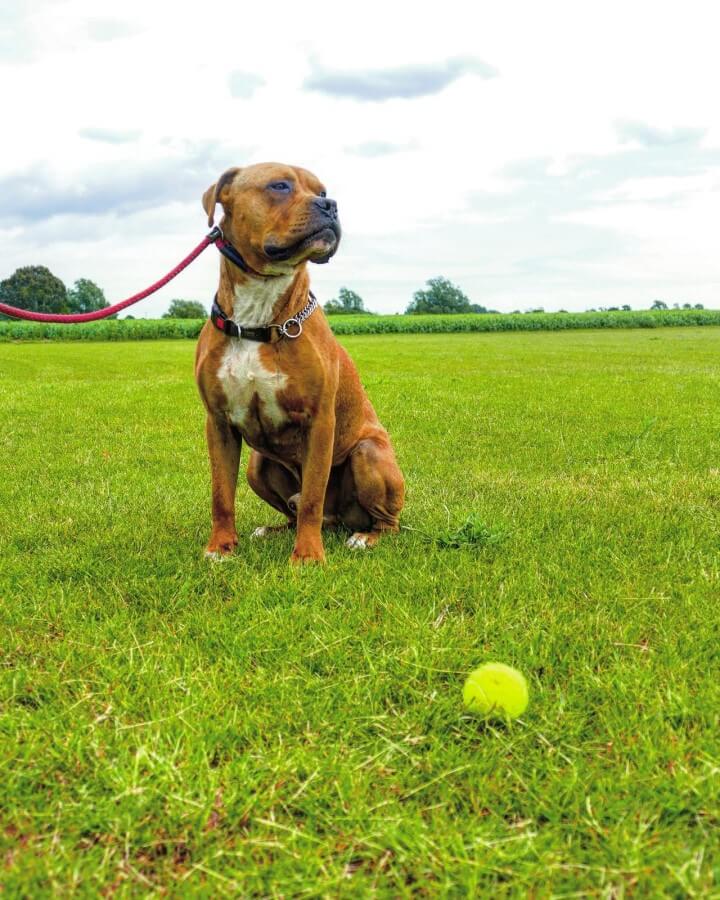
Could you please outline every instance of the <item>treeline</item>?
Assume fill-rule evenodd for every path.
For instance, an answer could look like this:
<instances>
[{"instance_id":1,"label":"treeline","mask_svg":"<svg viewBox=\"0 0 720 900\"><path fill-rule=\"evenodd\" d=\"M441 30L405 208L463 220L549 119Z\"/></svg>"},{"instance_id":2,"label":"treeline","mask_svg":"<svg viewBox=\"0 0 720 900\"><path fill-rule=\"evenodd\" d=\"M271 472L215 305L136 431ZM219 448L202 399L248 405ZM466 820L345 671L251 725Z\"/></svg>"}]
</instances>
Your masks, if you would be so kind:
<instances>
[{"instance_id":1,"label":"treeline","mask_svg":"<svg viewBox=\"0 0 720 900\"><path fill-rule=\"evenodd\" d=\"M79 278L70 289L45 266L30 266L17 269L9 278L0 282L0 301L25 310L56 314L83 313L99 310L108 306L103 290L90 279ZM470 301L467 295L447 278L440 276L427 280L425 289L416 291L403 315L503 315L497 311ZM357 292L342 286L337 297L325 303L323 309L328 316L375 315L365 308L363 299ZM205 319L209 312L201 302L174 298L162 319ZM588 312L634 312L629 305L588 310ZM675 309L703 309L702 303L673 303ZM650 308L657 311L669 310L668 304L661 300L654 300ZM543 308L525 310L524 315L544 314ZM519 309L508 315L521 314ZM132 320L134 316L128 315L125 320ZM0 319L8 318L0 314Z\"/></svg>"},{"instance_id":2,"label":"treeline","mask_svg":"<svg viewBox=\"0 0 720 900\"><path fill-rule=\"evenodd\" d=\"M497 310L490 310L480 304L473 304L461 289L444 277L438 277L427 280L427 289L416 291L411 302L404 312L408 315L431 314L497 313ZM364 302L358 293L345 287L340 287L338 298L328 301L323 308L327 315L341 315L372 314L365 309Z\"/></svg>"},{"instance_id":3,"label":"treeline","mask_svg":"<svg viewBox=\"0 0 720 900\"><path fill-rule=\"evenodd\" d=\"M91 312L108 306L103 291L90 279L81 278L75 281L73 287L67 289L64 283L47 268L43 266L26 266L18 269L10 276L0 282L0 301L12 306L31 311L54 314L71 314Z\"/></svg>"},{"instance_id":4,"label":"treeline","mask_svg":"<svg viewBox=\"0 0 720 900\"><path fill-rule=\"evenodd\" d=\"M638 311L615 311L536 313L441 315L399 315L377 316L369 314L333 317L329 321L334 332L339 335L397 333L428 333L556 330L611 328L654 328L666 326L693 326L720 325L720 310L692 309L662 309ZM0 341L110 341L172 339L195 339L205 323L204 319L134 319L110 320L74 325L49 324L7 320L0 322Z\"/></svg>"},{"instance_id":5,"label":"treeline","mask_svg":"<svg viewBox=\"0 0 720 900\"><path fill-rule=\"evenodd\" d=\"M404 315L489 314L502 315L499 311L471 302L467 295L447 278L440 276L427 280L425 289L416 291L411 302L404 311ZM324 311L330 316L341 315L371 314L365 308L363 300L358 293L342 286L337 299L332 299L324 305ZM592 308L586 312L633 312L629 305ZM674 309L703 309L703 303L673 303ZM649 309L656 310L666 310L670 308L668 304L661 300L654 300ZM543 307L524 310L524 314L545 314ZM521 310L514 310L512 314L521 314ZM560 309L561 314L567 312Z\"/></svg>"},{"instance_id":6,"label":"treeline","mask_svg":"<svg viewBox=\"0 0 720 900\"><path fill-rule=\"evenodd\" d=\"M102 289L90 279L82 278L75 281L73 287L69 288L45 266L29 266L19 268L10 276L0 282L0 302L29 311L54 314L71 314L92 312L109 307ZM203 304L196 301L176 299L171 301L170 306L163 318L197 319L206 317L208 313ZM0 319L7 319L4 315L0 314Z\"/></svg>"}]
</instances>

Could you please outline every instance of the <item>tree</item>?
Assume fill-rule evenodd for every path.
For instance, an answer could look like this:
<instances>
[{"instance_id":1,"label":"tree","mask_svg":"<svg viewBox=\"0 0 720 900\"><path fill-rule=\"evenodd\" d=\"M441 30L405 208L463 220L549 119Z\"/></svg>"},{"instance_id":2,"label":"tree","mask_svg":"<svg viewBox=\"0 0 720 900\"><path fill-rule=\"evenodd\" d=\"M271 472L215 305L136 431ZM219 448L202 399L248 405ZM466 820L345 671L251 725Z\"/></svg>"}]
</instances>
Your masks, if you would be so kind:
<instances>
[{"instance_id":1,"label":"tree","mask_svg":"<svg viewBox=\"0 0 720 900\"><path fill-rule=\"evenodd\" d=\"M30 266L17 269L11 276L0 283L0 300L10 305L27 310L49 313L64 313L68 312L67 292L63 282L43 266Z\"/></svg>"},{"instance_id":2,"label":"tree","mask_svg":"<svg viewBox=\"0 0 720 900\"><path fill-rule=\"evenodd\" d=\"M360 295L353 291L341 286L337 299L332 299L322 306L324 310L328 315L347 314L360 314L369 312L364 307L364 303Z\"/></svg>"},{"instance_id":3,"label":"tree","mask_svg":"<svg viewBox=\"0 0 720 900\"><path fill-rule=\"evenodd\" d=\"M699 310L704 309L704 305L701 303L697 303L694 305L694 309L698 309Z\"/></svg>"},{"instance_id":4,"label":"tree","mask_svg":"<svg viewBox=\"0 0 720 900\"><path fill-rule=\"evenodd\" d=\"M207 318L208 313L205 308L200 302L187 300L173 299L167 312L163 314L162 318L181 318L194 319Z\"/></svg>"},{"instance_id":5,"label":"tree","mask_svg":"<svg viewBox=\"0 0 720 900\"><path fill-rule=\"evenodd\" d=\"M654 300L651 306L651 310L667 310L668 308L667 304L661 300Z\"/></svg>"},{"instance_id":6,"label":"tree","mask_svg":"<svg viewBox=\"0 0 720 900\"><path fill-rule=\"evenodd\" d=\"M83 278L75 280L74 286L67 291L68 308L71 313L83 313L90 312L105 308L108 304L105 298L104 293L93 281Z\"/></svg>"},{"instance_id":7,"label":"tree","mask_svg":"<svg viewBox=\"0 0 720 900\"><path fill-rule=\"evenodd\" d=\"M415 292L413 301L407 307L404 314L418 314L429 313L433 314L452 313L466 313L471 311L469 299L460 289L445 277L437 277L427 280L428 289Z\"/></svg>"},{"instance_id":8,"label":"tree","mask_svg":"<svg viewBox=\"0 0 720 900\"><path fill-rule=\"evenodd\" d=\"M621 310L624 311L628 312L631 311L631 306L627 304L623 304L621 307Z\"/></svg>"}]
</instances>

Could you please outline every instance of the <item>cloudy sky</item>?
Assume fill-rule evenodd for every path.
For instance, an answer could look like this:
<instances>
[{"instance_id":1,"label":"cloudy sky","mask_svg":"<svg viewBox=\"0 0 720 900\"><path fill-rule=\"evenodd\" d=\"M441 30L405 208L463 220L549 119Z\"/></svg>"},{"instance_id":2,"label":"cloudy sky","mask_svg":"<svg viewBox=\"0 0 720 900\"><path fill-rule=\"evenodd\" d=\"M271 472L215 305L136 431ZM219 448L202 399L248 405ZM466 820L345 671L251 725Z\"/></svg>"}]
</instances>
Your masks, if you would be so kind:
<instances>
[{"instance_id":1,"label":"cloudy sky","mask_svg":"<svg viewBox=\"0 0 720 900\"><path fill-rule=\"evenodd\" d=\"M304 166L318 174L338 202L345 235L339 253L328 266L312 267L316 292L323 303L345 285L358 291L373 311L402 311L427 278L445 274L476 302L505 311L535 307L575 309L614 305L648 306L653 299L720 306L720 133L718 17L711 2L514 2L471 3L445 0L424 13L419 3L366 0L359 4L138 2L104 3L99 0L3 0L0 9L0 84L3 100L3 137L0 143L0 280L22 265L45 264L68 285L81 276L95 280L111 303L137 291L172 267L207 232L199 198L227 167L272 159ZM210 302L217 278L217 254L212 248L170 286L132 311L135 315L159 315L174 296Z\"/></svg>"}]
</instances>

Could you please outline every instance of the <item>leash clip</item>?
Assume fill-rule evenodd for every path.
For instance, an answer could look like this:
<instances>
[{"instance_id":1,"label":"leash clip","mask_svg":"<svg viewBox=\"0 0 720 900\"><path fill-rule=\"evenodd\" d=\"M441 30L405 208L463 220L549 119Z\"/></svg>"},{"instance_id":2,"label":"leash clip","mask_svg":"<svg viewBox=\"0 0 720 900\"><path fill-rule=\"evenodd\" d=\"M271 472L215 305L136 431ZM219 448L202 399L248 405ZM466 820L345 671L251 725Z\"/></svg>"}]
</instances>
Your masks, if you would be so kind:
<instances>
[{"instance_id":1,"label":"leash clip","mask_svg":"<svg viewBox=\"0 0 720 900\"><path fill-rule=\"evenodd\" d=\"M278 326L281 334L285 337L291 339L296 339L302 334L303 328L301 320L297 317L291 317L282 324L283 325ZM292 332L287 329L292 326L297 328L297 331Z\"/></svg>"},{"instance_id":2,"label":"leash clip","mask_svg":"<svg viewBox=\"0 0 720 900\"><path fill-rule=\"evenodd\" d=\"M206 237L206 240L214 242L220 239L224 240L224 235L222 230L219 225L215 225Z\"/></svg>"}]
</instances>

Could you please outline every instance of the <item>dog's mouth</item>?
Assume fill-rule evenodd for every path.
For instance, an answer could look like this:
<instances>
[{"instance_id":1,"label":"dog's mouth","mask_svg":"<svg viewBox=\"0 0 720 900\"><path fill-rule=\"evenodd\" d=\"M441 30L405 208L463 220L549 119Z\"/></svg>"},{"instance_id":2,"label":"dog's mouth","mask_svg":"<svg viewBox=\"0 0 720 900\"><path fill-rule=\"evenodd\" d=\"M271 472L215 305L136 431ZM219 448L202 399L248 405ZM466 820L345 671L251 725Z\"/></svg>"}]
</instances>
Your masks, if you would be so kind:
<instances>
[{"instance_id":1,"label":"dog's mouth","mask_svg":"<svg viewBox=\"0 0 720 900\"><path fill-rule=\"evenodd\" d=\"M340 223L333 222L325 225L320 229L289 245L281 246L269 241L263 247L264 254L271 262L278 262L299 259L308 259L317 263L327 263L337 250L341 234Z\"/></svg>"}]
</instances>

